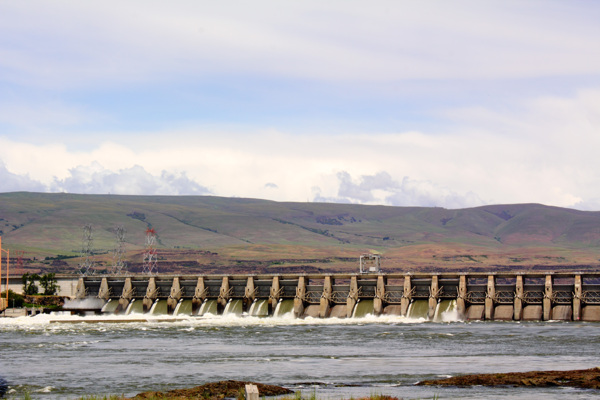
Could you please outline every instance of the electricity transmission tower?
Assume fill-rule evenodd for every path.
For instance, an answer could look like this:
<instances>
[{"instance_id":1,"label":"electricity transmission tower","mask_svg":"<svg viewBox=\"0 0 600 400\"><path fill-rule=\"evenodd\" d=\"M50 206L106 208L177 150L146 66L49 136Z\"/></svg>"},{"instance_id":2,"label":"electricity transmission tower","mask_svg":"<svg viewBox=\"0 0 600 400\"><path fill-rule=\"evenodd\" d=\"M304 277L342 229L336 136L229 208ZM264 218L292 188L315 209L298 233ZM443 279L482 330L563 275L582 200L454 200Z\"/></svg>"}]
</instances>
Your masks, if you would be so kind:
<instances>
[{"instance_id":1,"label":"electricity transmission tower","mask_svg":"<svg viewBox=\"0 0 600 400\"><path fill-rule=\"evenodd\" d=\"M158 273L157 258L157 251L155 247L156 243L156 233L154 229L148 228L146 231L146 239L145 250L143 258L143 262L142 271L143 274L154 275Z\"/></svg>"},{"instance_id":2,"label":"electricity transmission tower","mask_svg":"<svg viewBox=\"0 0 600 400\"><path fill-rule=\"evenodd\" d=\"M93 249L93 228L91 224L86 224L83 228L83 235L82 244L81 259L82 261L79 266L80 268L79 270L81 275L85 276L89 276L94 274L94 269L93 271L94 264L91 258Z\"/></svg>"},{"instance_id":3,"label":"electricity transmission tower","mask_svg":"<svg viewBox=\"0 0 600 400\"><path fill-rule=\"evenodd\" d=\"M126 229L121 225L115 227L114 231L116 236L117 243L113 253L113 265L111 269L110 273L114 275L121 275L127 273L127 264L123 259L125 248L124 250L125 237Z\"/></svg>"}]
</instances>

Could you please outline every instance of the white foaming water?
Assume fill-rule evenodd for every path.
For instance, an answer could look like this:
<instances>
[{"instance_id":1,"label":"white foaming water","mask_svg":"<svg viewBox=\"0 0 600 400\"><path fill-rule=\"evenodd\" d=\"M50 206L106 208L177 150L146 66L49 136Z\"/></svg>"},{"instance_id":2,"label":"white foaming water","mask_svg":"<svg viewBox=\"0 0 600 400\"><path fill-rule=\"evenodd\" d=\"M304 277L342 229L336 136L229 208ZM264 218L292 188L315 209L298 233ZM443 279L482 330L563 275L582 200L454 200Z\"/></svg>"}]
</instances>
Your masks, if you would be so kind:
<instances>
[{"instance_id":1,"label":"white foaming water","mask_svg":"<svg viewBox=\"0 0 600 400\"><path fill-rule=\"evenodd\" d=\"M105 305L105 300L97 298L86 298L82 299L66 300L63 307L66 309L75 309L73 310L82 309L100 309Z\"/></svg>"},{"instance_id":2,"label":"white foaming water","mask_svg":"<svg viewBox=\"0 0 600 400\"><path fill-rule=\"evenodd\" d=\"M294 301L292 300L286 300L280 299L276 306L274 313L274 317L277 317L292 316L293 309L293 305Z\"/></svg>"},{"instance_id":3,"label":"white foaming water","mask_svg":"<svg viewBox=\"0 0 600 400\"><path fill-rule=\"evenodd\" d=\"M450 322L461 321L460 315L456 309L453 309L442 313L441 323L442 322Z\"/></svg>"},{"instance_id":4,"label":"white foaming water","mask_svg":"<svg viewBox=\"0 0 600 400\"><path fill-rule=\"evenodd\" d=\"M354 325L377 324L419 324L429 322L423 318L413 318L391 315L374 316L370 314L360 318L319 318L307 317L302 319L296 318L290 313L284 315L280 317L256 317L245 314L242 316L231 313L226 315L218 315L206 314L202 317L192 316L176 316L148 314L74 316L65 311L60 313L40 314L33 316L0 319L0 330L4 327L8 328L43 327L50 325L55 329L60 329L59 326L99 324L124 324L141 323L146 324L167 323L179 325L217 327L254 326L292 326L315 325ZM460 321L455 310L443 314L442 322L455 322Z\"/></svg>"},{"instance_id":5,"label":"white foaming water","mask_svg":"<svg viewBox=\"0 0 600 400\"><path fill-rule=\"evenodd\" d=\"M443 300L437 304L434 319L435 322L450 322L454 321L459 320L459 315L457 309L457 305L456 300Z\"/></svg>"},{"instance_id":6,"label":"white foaming water","mask_svg":"<svg viewBox=\"0 0 600 400\"><path fill-rule=\"evenodd\" d=\"M238 299L230 299L227 303L223 312L224 316L235 315L242 315L242 310L243 308L242 301Z\"/></svg>"},{"instance_id":7,"label":"white foaming water","mask_svg":"<svg viewBox=\"0 0 600 400\"><path fill-rule=\"evenodd\" d=\"M115 312L118 306L118 300L109 299L106 303L102 308L101 311L104 313L111 313Z\"/></svg>"},{"instance_id":8,"label":"white foaming water","mask_svg":"<svg viewBox=\"0 0 600 400\"><path fill-rule=\"evenodd\" d=\"M248 313L249 315L253 315L255 314L255 310L258 302L258 299L255 299L252 303L249 309Z\"/></svg>"},{"instance_id":9,"label":"white foaming water","mask_svg":"<svg viewBox=\"0 0 600 400\"><path fill-rule=\"evenodd\" d=\"M131 314L131 310L135 302L135 299L133 299L128 305L126 309L125 314L127 315Z\"/></svg>"},{"instance_id":10,"label":"white foaming water","mask_svg":"<svg viewBox=\"0 0 600 400\"><path fill-rule=\"evenodd\" d=\"M176 315L180 314L179 313L179 311L183 302L183 300L180 300L177 304L176 306L173 314Z\"/></svg>"}]
</instances>

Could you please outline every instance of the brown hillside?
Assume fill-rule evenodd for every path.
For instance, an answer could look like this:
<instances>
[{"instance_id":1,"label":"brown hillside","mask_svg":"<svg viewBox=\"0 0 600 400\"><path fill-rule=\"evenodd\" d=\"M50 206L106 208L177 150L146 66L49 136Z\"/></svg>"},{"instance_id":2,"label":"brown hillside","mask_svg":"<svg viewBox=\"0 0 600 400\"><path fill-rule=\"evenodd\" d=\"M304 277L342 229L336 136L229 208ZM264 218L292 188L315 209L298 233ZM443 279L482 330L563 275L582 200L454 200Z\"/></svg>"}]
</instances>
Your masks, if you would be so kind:
<instances>
[{"instance_id":1,"label":"brown hillside","mask_svg":"<svg viewBox=\"0 0 600 400\"><path fill-rule=\"evenodd\" d=\"M350 271L356 270L358 256L364 252L380 252L383 256L385 270L441 269L448 270L483 269L512 269L557 267L582 269L597 268L600 257L600 213L579 211L536 204L496 205L456 210L437 208L372 206L322 203L285 203L254 199L224 198L208 196L135 196L16 193L0 194L0 232L4 248L11 248L11 254L24 250L23 271L74 271L78 268L84 224L93 224L94 260L99 271L108 270L113 262L112 253L116 243L114 229L118 224L125 227L128 265L131 271L141 270L146 228L152 227L156 231L160 271L183 273L215 272Z\"/></svg>"}]
</instances>

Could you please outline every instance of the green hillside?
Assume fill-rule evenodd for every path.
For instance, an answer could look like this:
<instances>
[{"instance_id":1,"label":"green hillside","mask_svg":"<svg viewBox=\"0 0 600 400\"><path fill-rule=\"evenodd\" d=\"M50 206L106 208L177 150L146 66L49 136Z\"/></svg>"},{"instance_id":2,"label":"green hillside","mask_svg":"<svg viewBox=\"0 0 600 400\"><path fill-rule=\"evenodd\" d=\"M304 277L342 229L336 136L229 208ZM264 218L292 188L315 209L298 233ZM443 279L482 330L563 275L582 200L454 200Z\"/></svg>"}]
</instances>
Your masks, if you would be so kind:
<instances>
[{"instance_id":1,"label":"green hillside","mask_svg":"<svg viewBox=\"0 0 600 400\"><path fill-rule=\"evenodd\" d=\"M50 262L56 256L77 256L82 249L83 225L93 224L93 247L98 268L107 268L112 262L112 252L116 243L114 228L120 224L126 228L127 259L132 270L140 267L145 244L145 231L150 227L156 231L162 271L209 272L250 269L261 271L309 268L339 270L354 270L360 253L374 250L382 254L388 269L513 267L528 268L543 265L582 266L594 269L598 263L600 238L600 213L579 211L535 204L497 205L457 210L434 208L374 206L322 203L298 203L205 196L136 196L12 193L0 194L0 232L4 248L24 252L24 268L65 271L75 270L80 260L76 257Z\"/></svg>"}]
</instances>

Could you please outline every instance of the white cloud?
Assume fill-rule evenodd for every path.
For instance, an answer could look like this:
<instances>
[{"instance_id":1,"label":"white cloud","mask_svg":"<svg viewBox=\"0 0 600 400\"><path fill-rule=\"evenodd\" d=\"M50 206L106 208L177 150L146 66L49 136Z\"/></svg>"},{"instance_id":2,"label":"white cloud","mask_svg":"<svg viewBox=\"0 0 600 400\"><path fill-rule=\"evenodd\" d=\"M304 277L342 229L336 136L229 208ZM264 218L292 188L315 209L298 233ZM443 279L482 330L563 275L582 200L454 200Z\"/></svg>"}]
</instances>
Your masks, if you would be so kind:
<instances>
[{"instance_id":1,"label":"white cloud","mask_svg":"<svg viewBox=\"0 0 600 400\"><path fill-rule=\"evenodd\" d=\"M521 3L461 1L451 3L378 1L366 7L361 2L345 1L288 3L284 5L270 1L219 3L184 1L174 4L140 1L126 2L84 2L67 1L57 4L34 2L3 3L0 7L0 36L5 38L0 49L0 67L6 80L48 86L83 86L143 82L169 81L227 74L275 76L297 79L340 80L383 82L413 79L502 79L574 74L595 74L600 68L600 51L596 44L600 29L594 16L598 14L598 7L590 3L534 2Z\"/></svg>"},{"instance_id":2,"label":"white cloud","mask_svg":"<svg viewBox=\"0 0 600 400\"><path fill-rule=\"evenodd\" d=\"M92 194L105 194L110 193L114 194L145 195L202 195L211 194L210 190L189 178L185 172L171 172L163 170L159 175L153 175L147 172L143 167L136 165L115 172L105 168L96 161L86 166L81 165L68 170L68 176L62 179L55 178L49 184L30 178L28 174L16 174L9 171L0 158L0 192L9 192L25 191L32 192L62 192Z\"/></svg>"},{"instance_id":3,"label":"white cloud","mask_svg":"<svg viewBox=\"0 0 600 400\"><path fill-rule=\"evenodd\" d=\"M572 208L584 211L600 211L600 197L595 197L597 198L592 198L585 201L578 202L572 205Z\"/></svg>"},{"instance_id":4,"label":"white cloud","mask_svg":"<svg viewBox=\"0 0 600 400\"><path fill-rule=\"evenodd\" d=\"M138 165L115 172L106 169L96 162L88 166L79 166L69 170L70 176L63 180L55 179L50 189L55 192L62 192L92 194L102 194L106 193L136 195L203 195L211 193L208 189L189 179L185 173L171 173L163 170L159 177L149 173L142 167Z\"/></svg>"},{"instance_id":5,"label":"white cloud","mask_svg":"<svg viewBox=\"0 0 600 400\"><path fill-rule=\"evenodd\" d=\"M15 174L9 171L0 159L0 187L2 192L14 192L23 191L38 192L46 190L43 184L30 178L26 175L21 175Z\"/></svg>"},{"instance_id":6,"label":"white cloud","mask_svg":"<svg viewBox=\"0 0 600 400\"><path fill-rule=\"evenodd\" d=\"M436 205L452 208L482 204L535 202L568 207L592 207L592 200L598 197L600 159L596 154L600 144L597 128L600 124L600 90L583 90L570 97L541 97L513 105L512 109L499 114L497 110L484 108L456 110L446 129L432 133L422 132L325 134L310 132L300 135L271 130L231 131L198 128L181 131L138 132L143 142L124 135L122 140L104 143L86 150L71 150L63 145L35 145L0 139L0 157L13 174L27 176L57 190L107 193L184 193L183 187L191 188L186 193L212 192L216 195L265 198L281 201L304 201L315 198L375 204L412 205ZM173 177L164 176L163 171L185 171L184 184L176 184ZM95 160L102 169L75 167L91 165ZM128 185L125 179L131 179L134 184Z\"/></svg>"},{"instance_id":7,"label":"white cloud","mask_svg":"<svg viewBox=\"0 0 600 400\"><path fill-rule=\"evenodd\" d=\"M418 181L405 177L399 182L393 179L389 173L381 171L376 174L363 176L356 182L349 173L342 171L337 174L339 185L337 196L333 197L322 197L320 188L314 188L314 201L321 202L355 203L364 204L382 204L396 206L418 206L429 207L462 208L478 206L485 203L475 194L470 192L463 195L458 194L447 188L442 187L434 183L425 181Z\"/></svg>"}]
</instances>

